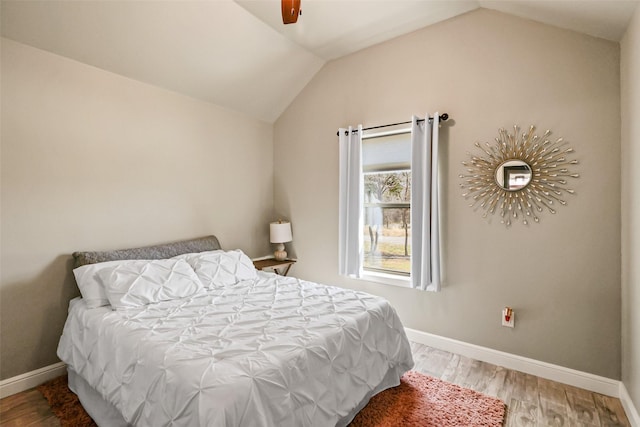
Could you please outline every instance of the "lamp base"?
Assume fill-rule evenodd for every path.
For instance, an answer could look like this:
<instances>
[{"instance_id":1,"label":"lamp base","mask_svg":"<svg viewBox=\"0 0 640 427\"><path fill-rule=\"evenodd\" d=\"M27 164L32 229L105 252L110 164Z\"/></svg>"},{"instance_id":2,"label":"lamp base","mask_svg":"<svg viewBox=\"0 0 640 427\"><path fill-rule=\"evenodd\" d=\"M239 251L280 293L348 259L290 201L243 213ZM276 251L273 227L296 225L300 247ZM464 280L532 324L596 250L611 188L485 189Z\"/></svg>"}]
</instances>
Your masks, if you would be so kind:
<instances>
[{"instance_id":1,"label":"lamp base","mask_svg":"<svg viewBox=\"0 0 640 427\"><path fill-rule=\"evenodd\" d=\"M283 243L279 243L276 248L276 250L274 253L274 258L278 261L284 261L287 257L287 252L283 249L285 249L285 247Z\"/></svg>"}]
</instances>

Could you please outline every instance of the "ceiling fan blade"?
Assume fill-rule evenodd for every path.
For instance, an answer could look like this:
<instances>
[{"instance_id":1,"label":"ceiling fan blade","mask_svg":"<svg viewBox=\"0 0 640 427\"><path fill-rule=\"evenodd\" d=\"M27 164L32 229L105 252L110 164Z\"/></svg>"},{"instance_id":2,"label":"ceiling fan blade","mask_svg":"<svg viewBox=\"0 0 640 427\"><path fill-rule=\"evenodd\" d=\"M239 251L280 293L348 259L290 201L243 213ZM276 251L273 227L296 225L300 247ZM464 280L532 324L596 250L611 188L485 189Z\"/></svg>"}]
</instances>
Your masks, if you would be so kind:
<instances>
[{"instance_id":1,"label":"ceiling fan blade","mask_svg":"<svg viewBox=\"0 0 640 427\"><path fill-rule=\"evenodd\" d=\"M281 0L282 15L283 23L286 24L296 23L299 15L301 14L300 6L301 0Z\"/></svg>"}]
</instances>

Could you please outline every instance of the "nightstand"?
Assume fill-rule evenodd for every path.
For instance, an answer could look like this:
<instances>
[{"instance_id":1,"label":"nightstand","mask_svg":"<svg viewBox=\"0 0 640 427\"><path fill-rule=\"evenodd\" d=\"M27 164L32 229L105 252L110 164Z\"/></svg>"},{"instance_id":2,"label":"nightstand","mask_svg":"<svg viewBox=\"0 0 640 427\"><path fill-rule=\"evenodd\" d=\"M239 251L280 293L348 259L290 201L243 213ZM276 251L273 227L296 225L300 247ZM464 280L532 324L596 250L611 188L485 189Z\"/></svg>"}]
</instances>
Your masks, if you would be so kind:
<instances>
[{"instance_id":1,"label":"nightstand","mask_svg":"<svg viewBox=\"0 0 640 427\"><path fill-rule=\"evenodd\" d=\"M288 274L290 267L297 261L292 259L288 259L281 261L276 260L273 258L267 258L269 259L254 260L253 263L256 269L261 270L273 270L277 274L284 276Z\"/></svg>"}]
</instances>

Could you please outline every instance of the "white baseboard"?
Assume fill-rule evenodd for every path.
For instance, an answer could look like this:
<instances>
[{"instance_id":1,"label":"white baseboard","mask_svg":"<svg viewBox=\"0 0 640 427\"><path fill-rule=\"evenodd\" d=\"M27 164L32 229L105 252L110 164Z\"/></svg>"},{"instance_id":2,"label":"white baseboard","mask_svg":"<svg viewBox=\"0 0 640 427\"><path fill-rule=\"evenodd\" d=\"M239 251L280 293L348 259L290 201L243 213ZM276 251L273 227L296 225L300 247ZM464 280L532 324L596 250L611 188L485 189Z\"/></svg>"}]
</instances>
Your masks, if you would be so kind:
<instances>
[{"instance_id":1,"label":"white baseboard","mask_svg":"<svg viewBox=\"0 0 640 427\"><path fill-rule=\"evenodd\" d=\"M620 382L620 395L619 397L624 409L632 427L640 427L640 417L639 413L634 404L623 382Z\"/></svg>"},{"instance_id":2,"label":"white baseboard","mask_svg":"<svg viewBox=\"0 0 640 427\"><path fill-rule=\"evenodd\" d=\"M35 387L49 380L65 374L66 372L66 366L62 361L54 364L23 374L0 381L0 399Z\"/></svg>"},{"instance_id":3,"label":"white baseboard","mask_svg":"<svg viewBox=\"0 0 640 427\"><path fill-rule=\"evenodd\" d=\"M412 341L489 363L570 385L613 397L620 398L620 381L532 359L444 337L439 336L416 330L405 328L408 338Z\"/></svg>"}]
</instances>

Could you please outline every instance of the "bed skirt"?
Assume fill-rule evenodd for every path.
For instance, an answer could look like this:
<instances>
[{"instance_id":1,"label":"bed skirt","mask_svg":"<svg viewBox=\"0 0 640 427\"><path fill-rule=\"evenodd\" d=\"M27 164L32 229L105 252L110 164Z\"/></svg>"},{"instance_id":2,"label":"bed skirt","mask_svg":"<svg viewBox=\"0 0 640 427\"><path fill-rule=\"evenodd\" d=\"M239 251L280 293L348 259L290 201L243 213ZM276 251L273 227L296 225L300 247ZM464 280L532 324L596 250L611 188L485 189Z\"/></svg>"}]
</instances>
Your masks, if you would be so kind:
<instances>
[{"instance_id":1,"label":"bed skirt","mask_svg":"<svg viewBox=\"0 0 640 427\"><path fill-rule=\"evenodd\" d=\"M96 423L99 427L122 427L131 426L124 419L119 411L109 402L103 399L101 395L93 388L78 374L67 366L68 378L68 385L70 390L76 394L85 410Z\"/></svg>"},{"instance_id":2,"label":"bed skirt","mask_svg":"<svg viewBox=\"0 0 640 427\"><path fill-rule=\"evenodd\" d=\"M131 425L126 422L119 411L109 402L103 399L101 395L93 388L77 373L68 367L68 385L70 390L77 395L83 407L99 427L127 427ZM399 378L403 373L395 369L390 369L385 376L380 384L365 397L355 409L337 423L336 427L346 427L353 419L367 404L371 398L380 392L392 387L398 386L400 382Z\"/></svg>"}]
</instances>

